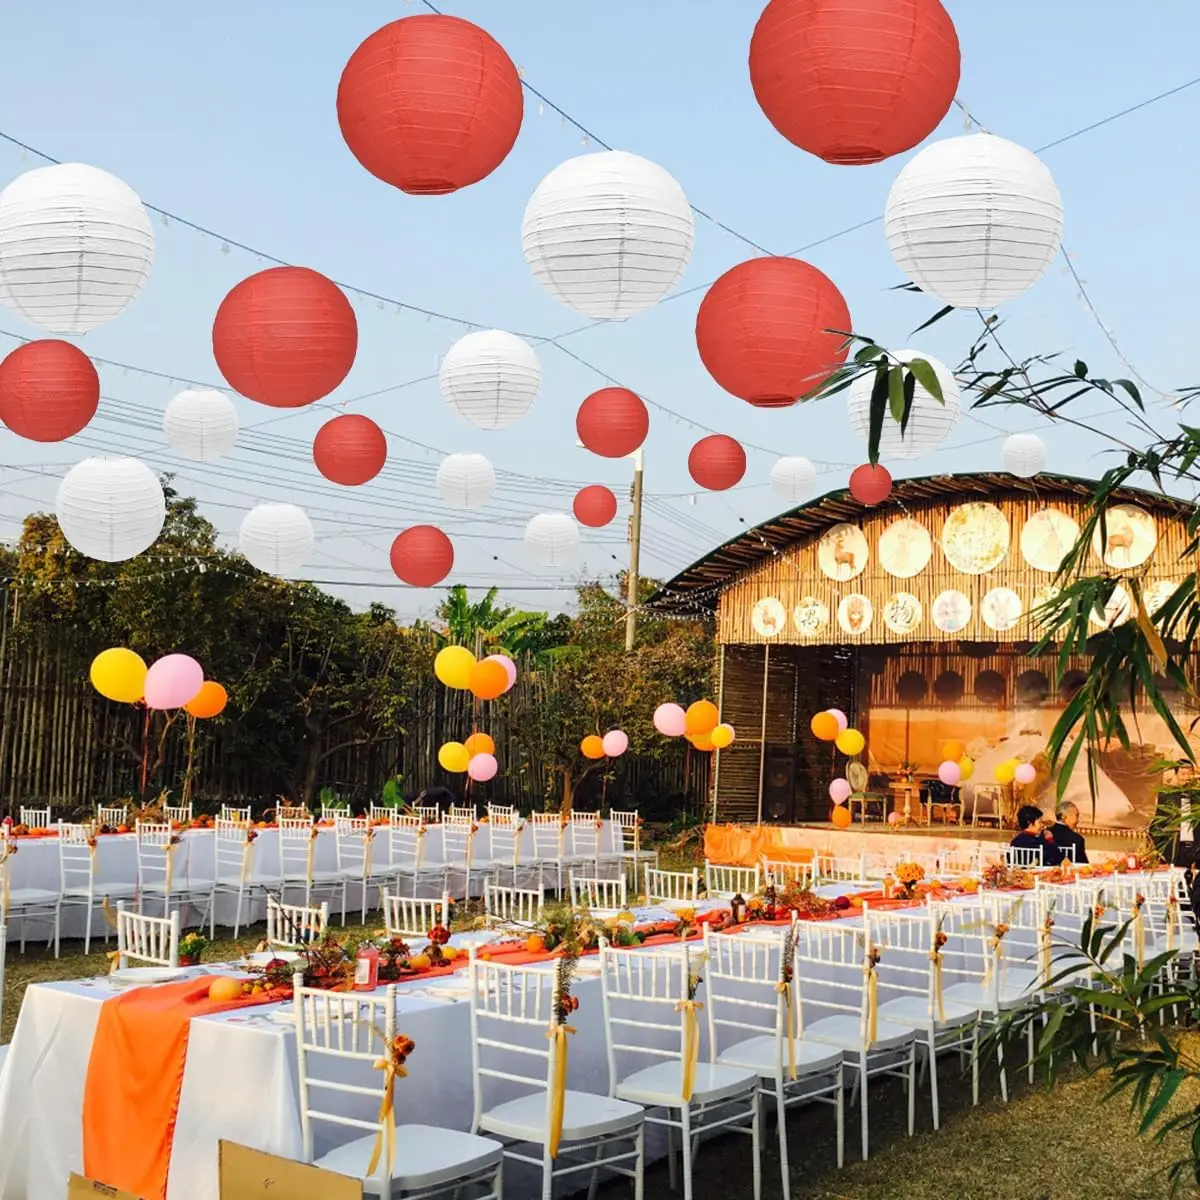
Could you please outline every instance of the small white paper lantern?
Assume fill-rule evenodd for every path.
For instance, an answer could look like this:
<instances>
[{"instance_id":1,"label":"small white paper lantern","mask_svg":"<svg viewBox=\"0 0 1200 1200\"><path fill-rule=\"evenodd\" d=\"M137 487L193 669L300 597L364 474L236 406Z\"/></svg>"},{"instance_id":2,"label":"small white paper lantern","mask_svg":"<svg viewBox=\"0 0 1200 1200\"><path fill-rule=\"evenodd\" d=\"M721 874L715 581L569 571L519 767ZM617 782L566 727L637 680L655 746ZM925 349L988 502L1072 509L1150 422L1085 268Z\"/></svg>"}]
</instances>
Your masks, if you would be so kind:
<instances>
[{"instance_id":1,"label":"small white paper lantern","mask_svg":"<svg viewBox=\"0 0 1200 1200\"><path fill-rule=\"evenodd\" d=\"M558 566L574 558L578 551L580 540L579 530L573 518L564 513L545 513L534 516L527 524L524 535L524 541L532 556L538 561L549 566Z\"/></svg>"},{"instance_id":2,"label":"small white paper lantern","mask_svg":"<svg viewBox=\"0 0 1200 1200\"><path fill-rule=\"evenodd\" d=\"M117 316L135 299L149 275L154 255L154 235L150 219L135 192L119 178L86 164L68 163L30 170L9 183L0 194L0 278L4 286L3 301L30 322L53 334L81 334L100 327Z\"/></svg>"},{"instance_id":3,"label":"small white paper lantern","mask_svg":"<svg viewBox=\"0 0 1200 1200\"><path fill-rule=\"evenodd\" d=\"M811 497L815 489L816 471L811 461L801 456L786 456L778 459L771 470L770 477L771 486L776 495L794 504L804 503Z\"/></svg>"},{"instance_id":4,"label":"small white paper lantern","mask_svg":"<svg viewBox=\"0 0 1200 1200\"><path fill-rule=\"evenodd\" d=\"M164 413L164 432L169 444L186 458L201 461L211 461L219 458L234 447L239 430L239 421L235 405L227 395L214 389L188 389L177 394L168 404Z\"/></svg>"},{"instance_id":5,"label":"small white paper lantern","mask_svg":"<svg viewBox=\"0 0 1200 1200\"><path fill-rule=\"evenodd\" d=\"M559 165L542 180L528 203L522 223L522 249L536 280L563 305L594 319L624 319L653 306L678 282L690 261L695 236L692 212L682 188L670 174L653 162L624 151L607 151L575 157Z\"/></svg>"},{"instance_id":6,"label":"small white paper lantern","mask_svg":"<svg viewBox=\"0 0 1200 1200\"><path fill-rule=\"evenodd\" d=\"M164 494L158 478L150 468L137 459L125 457L90 457L72 467L63 478L58 489L55 508L57 520L68 543L81 554L100 561L117 562L133 558L153 545L162 530L166 511Z\"/></svg>"},{"instance_id":7,"label":"small white paper lantern","mask_svg":"<svg viewBox=\"0 0 1200 1200\"><path fill-rule=\"evenodd\" d=\"M475 453L456 453L447 456L440 465L437 474L438 491L446 503L462 508L469 509L484 505L492 498L496 484L496 476L491 463L485 456Z\"/></svg>"},{"instance_id":8,"label":"small white paper lantern","mask_svg":"<svg viewBox=\"0 0 1200 1200\"><path fill-rule=\"evenodd\" d=\"M1049 169L1029 150L991 134L972 134L934 142L910 160L892 183L885 210L885 235L895 263L918 286L947 305L989 309L1024 294L1039 280L1060 250L1063 221L1061 197Z\"/></svg>"},{"instance_id":9,"label":"small white paper lantern","mask_svg":"<svg viewBox=\"0 0 1200 1200\"><path fill-rule=\"evenodd\" d=\"M486 330L468 334L455 343L443 358L439 374L439 382L444 399L464 419L478 428L492 430L508 427L525 415L536 399L541 384L541 369L536 353L523 339L502 330Z\"/></svg>"},{"instance_id":10,"label":"small white paper lantern","mask_svg":"<svg viewBox=\"0 0 1200 1200\"><path fill-rule=\"evenodd\" d=\"M906 364L919 357L929 363L941 387L943 402L939 402L936 397L918 382L915 388L908 422L902 437L900 425L888 411L885 415L881 434L879 452L882 461L913 459L930 452L942 444L961 417L961 393L952 371L942 362L920 351L905 349L891 352L892 358ZM872 371L856 378L846 392L847 415L854 432L866 442L869 434L870 404L875 375Z\"/></svg>"},{"instance_id":11,"label":"small white paper lantern","mask_svg":"<svg viewBox=\"0 0 1200 1200\"><path fill-rule=\"evenodd\" d=\"M1038 435L1029 433L1018 433L1008 437L1003 444L1002 453L1003 469L1007 472L1022 478L1030 478L1039 474L1045 467L1046 452L1044 443Z\"/></svg>"},{"instance_id":12,"label":"small white paper lantern","mask_svg":"<svg viewBox=\"0 0 1200 1200\"><path fill-rule=\"evenodd\" d=\"M239 548L248 561L262 572L289 577L301 569L313 551L315 540L313 527L306 513L297 505L286 503L264 503L255 507L243 518L239 533Z\"/></svg>"}]
</instances>

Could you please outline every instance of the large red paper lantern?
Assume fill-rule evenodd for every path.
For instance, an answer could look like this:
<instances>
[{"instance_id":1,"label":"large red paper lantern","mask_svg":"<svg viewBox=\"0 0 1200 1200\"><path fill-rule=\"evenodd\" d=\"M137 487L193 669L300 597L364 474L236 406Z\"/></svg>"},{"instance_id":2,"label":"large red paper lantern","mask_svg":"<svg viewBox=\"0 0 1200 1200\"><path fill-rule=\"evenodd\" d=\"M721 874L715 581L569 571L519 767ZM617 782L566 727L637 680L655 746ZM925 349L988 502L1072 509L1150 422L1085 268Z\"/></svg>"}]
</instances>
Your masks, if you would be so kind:
<instances>
[{"instance_id":1,"label":"large red paper lantern","mask_svg":"<svg viewBox=\"0 0 1200 1200\"><path fill-rule=\"evenodd\" d=\"M100 393L99 376L89 357L72 344L57 339L45 339L26 343L12 350L0 363L0 422L21 437L40 442L58 442L70 437L84 429L97 411Z\"/></svg>"},{"instance_id":2,"label":"large red paper lantern","mask_svg":"<svg viewBox=\"0 0 1200 1200\"><path fill-rule=\"evenodd\" d=\"M696 317L696 340L701 359L716 382L727 391L761 408L789 407L826 380L847 357L851 316L839 289L820 270L798 259L766 256L737 265L716 280L705 295Z\"/></svg>"},{"instance_id":3,"label":"large red paper lantern","mask_svg":"<svg viewBox=\"0 0 1200 1200\"><path fill-rule=\"evenodd\" d=\"M356 356L358 333L355 313L342 291L331 280L307 268L285 266L265 270L243 280L228 293L218 309L212 330L213 350L220 371L231 387L246 397L272 407L291 408L307 405L331 393L347 376Z\"/></svg>"},{"instance_id":4,"label":"large red paper lantern","mask_svg":"<svg viewBox=\"0 0 1200 1200\"><path fill-rule=\"evenodd\" d=\"M375 422L365 416L354 414L346 414L335 417L323 425L317 434L313 444L313 459L320 473L333 482L347 486L361 485L374 478L382 469L387 459L387 443L383 432Z\"/></svg>"},{"instance_id":5,"label":"large red paper lantern","mask_svg":"<svg viewBox=\"0 0 1200 1200\"><path fill-rule=\"evenodd\" d=\"M726 435L714 434L706 437L695 443L689 454L688 465L689 472L697 484L709 490L720 491L734 486L743 478L746 468L746 456L743 447L734 439Z\"/></svg>"},{"instance_id":6,"label":"large red paper lantern","mask_svg":"<svg viewBox=\"0 0 1200 1200\"><path fill-rule=\"evenodd\" d=\"M337 116L344 140L362 166L378 178L412 195L435 195L453 192L487 177L506 157L516 141L523 115L522 87L516 68L503 48L484 29L458 17L422 14L396 20L373 33L354 52L343 71L337 93Z\"/></svg>"},{"instance_id":7,"label":"large red paper lantern","mask_svg":"<svg viewBox=\"0 0 1200 1200\"><path fill-rule=\"evenodd\" d=\"M422 525L410 527L397 536L391 548L390 559L393 571L403 582L418 587L432 587L441 582L451 571L454 561L453 545L447 535L435 526Z\"/></svg>"},{"instance_id":8,"label":"large red paper lantern","mask_svg":"<svg viewBox=\"0 0 1200 1200\"><path fill-rule=\"evenodd\" d=\"M939 0L771 0L761 15L752 36L749 58L751 84L762 110L777 130L792 143L832 164L872 164L915 147L936 128L950 108L959 83L960 51L954 24Z\"/></svg>"},{"instance_id":9,"label":"large red paper lantern","mask_svg":"<svg viewBox=\"0 0 1200 1200\"><path fill-rule=\"evenodd\" d=\"M576 424L578 437L587 449L600 456L618 458L629 456L642 445L647 435L649 426L649 415L645 403L632 391L618 386L598 390L587 397L578 410Z\"/></svg>"},{"instance_id":10,"label":"large red paper lantern","mask_svg":"<svg viewBox=\"0 0 1200 1200\"><path fill-rule=\"evenodd\" d=\"M598 528L608 525L617 513L617 501L612 491L603 485L590 485L581 489L574 498L573 511L575 518L584 526Z\"/></svg>"},{"instance_id":11,"label":"large red paper lantern","mask_svg":"<svg viewBox=\"0 0 1200 1200\"><path fill-rule=\"evenodd\" d=\"M892 488L892 477L886 468L879 464L873 465L867 463L855 468L850 477L849 486L852 496L862 504L868 506L875 506L888 498Z\"/></svg>"}]
</instances>

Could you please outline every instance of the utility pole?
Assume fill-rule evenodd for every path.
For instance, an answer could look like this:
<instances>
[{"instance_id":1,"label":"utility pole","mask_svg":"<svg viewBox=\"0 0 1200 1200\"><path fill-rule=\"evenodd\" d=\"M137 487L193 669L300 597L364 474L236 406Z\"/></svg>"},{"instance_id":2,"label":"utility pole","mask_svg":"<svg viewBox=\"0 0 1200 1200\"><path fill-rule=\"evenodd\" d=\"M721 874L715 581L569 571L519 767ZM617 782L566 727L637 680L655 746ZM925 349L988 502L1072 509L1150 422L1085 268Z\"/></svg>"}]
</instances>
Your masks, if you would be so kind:
<instances>
[{"instance_id":1,"label":"utility pole","mask_svg":"<svg viewBox=\"0 0 1200 1200\"><path fill-rule=\"evenodd\" d=\"M630 559L627 581L627 608L625 638L626 653L634 649L636 629L636 609L638 600L640 544L642 510L644 451L639 447L631 456L634 461L634 474L631 492L632 510L629 527Z\"/></svg>"}]
</instances>

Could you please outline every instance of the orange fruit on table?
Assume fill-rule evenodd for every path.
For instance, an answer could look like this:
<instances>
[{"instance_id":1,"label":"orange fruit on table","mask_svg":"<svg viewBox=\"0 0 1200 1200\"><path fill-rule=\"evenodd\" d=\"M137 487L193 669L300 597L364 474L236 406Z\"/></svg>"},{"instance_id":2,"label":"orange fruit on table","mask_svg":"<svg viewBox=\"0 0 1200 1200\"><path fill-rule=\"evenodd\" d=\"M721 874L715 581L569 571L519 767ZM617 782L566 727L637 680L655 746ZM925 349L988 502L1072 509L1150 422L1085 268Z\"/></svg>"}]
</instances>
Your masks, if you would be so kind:
<instances>
[{"instance_id":1,"label":"orange fruit on table","mask_svg":"<svg viewBox=\"0 0 1200 1200\"><path fill-rule=\"evenodd\" d=\"M444 945L442 948L442 954L444 959L449 962L458 958L461 952L458 948L450 945Z\"/></svg>"},{"instance_id":2,"label":"orange fruit on table","mask_svg":"<svg viewBox=\"0 0 1200 1200\"><path fill-rule=\"evenodd\" d=\"M536 934L528 936L525 943L525 949L527 953L536 954L545 952L546 948L545 942L543 937Z\"/></svg>"},{"instance_id":3,"label":"orange fruit on table","mask_svg":"<svg viewBox=\"0 0 1200 1200\"><path fill-rule=\"evenodd\" d=\"M432 964L430 957L426 954L419 954L410 958L410 967L416 970L424 970L430 968Z\"/></svg>"},{"instance_id":4,"label":"orange fruit on table","mask_svg":"<svg viewBox=\"0 0 1200 1200\"><path fill-rule=\"evenodd\" d=\"M243 980L226 977L217 977L211 982L208 994L210 1000L217 1002L227 1002L241 999L243 995Z\"/></svg>"}]
</instances>

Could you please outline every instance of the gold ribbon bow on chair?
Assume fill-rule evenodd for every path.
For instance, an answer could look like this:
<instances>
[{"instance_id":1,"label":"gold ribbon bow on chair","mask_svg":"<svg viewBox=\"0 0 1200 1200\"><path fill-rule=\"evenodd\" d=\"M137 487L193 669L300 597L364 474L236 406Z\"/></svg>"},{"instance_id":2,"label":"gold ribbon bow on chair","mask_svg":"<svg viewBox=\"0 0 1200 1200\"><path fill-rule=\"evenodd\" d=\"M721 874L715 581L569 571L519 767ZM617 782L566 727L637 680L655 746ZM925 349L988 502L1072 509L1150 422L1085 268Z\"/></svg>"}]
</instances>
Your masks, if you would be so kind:
<instances>
[{"instance_id":1,"label":"gold ribbon bow on chair","mask_svg":"<svg viewBox=\"0 0 1200 1200\"><path fill-rule=\"evenodd\" d=\"M247 831L247 836L244 841L241 860L240 875L240 883L243 885L249 881L250 871L250 867L254 846L254 838L249 835L249 831Z\"/></svg>"},{"instance_id":2,"label":"gold ribbon bow on chair","mask_svg":"<svg viewBox=\"0 0 1200 1200\"><path fill-rule=\"evenodd\" d=\"M867 1021L866 1048L868 1049L877 1041L878 1031L878 981L877 964L880 958L880 950L875 947L869 947L863 966L867 992Z\"/></svg>"},{"instance_id":3,"label":"gold ribbon bow on chair","mask_svg":"<svg viewBox=\"0 0 1200 1200\"><path fill-rule=\"evenodd\" d=\"M995 979L996 987L1002 986L1003 964L1003 940L1009 929L1009 924L999 921L994 927L993 934L988 943L991 953L983 980L985 986Z\"/></svg>"},{"instance_id":4,"label":"gold ribbon bow on chair","mask_svg":"<svg viewBox=\"0 0 1200 1200\"><path fill-rule=\"evenodd\" d=\"M793 1009L792 987L790 982L786 980L780 980L776 985L777 992L783 997L785 1008L785 1024L787 1039L788 1065L789 1079L794 1082L797 1078L795 1060L795 1023Z\"/></svg>"},{"instance_id":5,"label":"gold ribbon bow on chair","mask_svg":"<svg viewBox=\"0 0 1200 1200\"><path fill-rule=\"evenodd\" d=\"M1135 957L1138 970L1143 968L1145 957L1145 928L1143 911L1144 897L1138 894L1134 900L1132 917L1134 940Z\"/></svg>"},{"instance_id":6,"label":"gold ribbon bow on chair","mask_svg":"<svg viewBox=\"0 0 1200 1200\"><path fill-rule=\"evenodd\" d=\"M373 1176L385 1147L388 1158L388 1177L394 1173L395 1146L394 1094L396 1079L407 1077L406 1059L415 1047L412 1040L403 1035L396 1035L389 1044L383 1032L375 1027L375 1032L385 1044L384 1055L373 1064L374 1069L385 1072L384 1092L379 1111L380 1129L376 1136L366 1175L368 1179Z\"/></svg>"},{"instance_id":7,"label":"gold ribbon bow on chair","mask_svg":"<svg viewBox=\"0 0 1200 1200\"><path fill-rule=\"evenodd\" d=\"M306 881L311 886L313 880L316 840L319 835L318 827L314 824L311 831L306 854Z\"/></svg>"},{"instance_id":8,"label":"gold ribbon bow on chair","mask_svg":"<svg viewBox=\"0 0 1200 1200\"><path fill-rule=\"evenodd\" d=\"M942 1022L946 1020L945 1014L943 972L943 955L936 943L929 953L929 958L932 969L937 1022Z\"/></svg>"},{"instance_id":9,"label":"gold ribbon bow on chair","mask_svg":"<svg viewBox=\"0 0 1200 1200\"><path fill-rule=\"evenodd\" d=\"M174 857L182 843L172 835L172 839L165 845L165 892L168 896L172 889L174 866Z\"/></svg>"},{"instance_id":10,"label":"gold ribbon bow on chair","mask_svg":"<svg viewBox=\"0 0 1200 1200\"><path fill-rule=\"evenodd\" d=\"M1178 908L1179 902L1173 891L1169 895L1167 901L1167 915L1166 948L1169 952L1174 950L1177 933Z\"/></svg>"},{"instance_id":11,"label":"gold ribbon bow on chair","mask_svg":"<svg viewBox=\"0 0 1200 1200\"><path fill-rule=\"evenodd\" d=\"M696 1069L698 1062L700 1046L700 1030L697 1012L704 1005L693 999L677 1001L675 1011L684 1014L684 1046L682 1084L682 1097L686 1103L690 1103L694 1090Z\"/></svg>"},{"instance_id":12,"label":"gold ribbon bow on chair","mask_svg":"<svg viewBox=\"0 0 1200 1200\"><path fill-rule=\"evenodd\" d=\"M1053 918L1048 914L1039 930L1039 946L1041 985L1045 987L1052 975L1053 968L1052 947L1052 930L1054 923Z\"/></svg>"},{"instance_id":13,"label":"gold ribbon bow on chair","mask_svg":"<svg viewBox=\"0 0 1200 1200\"><path fill-rule=\"evenodd\" d=\"M551 1104L548 1134L548 1148L551 1159L556 1159L561 1139L565 1110L565 1101L569 1048L568 1036L576 1032L575 1028L563 1023L553 1022L546 1031L546 1037L552 1042L553 1068L550 1099Z\"/></svg>"}]
</instances>

